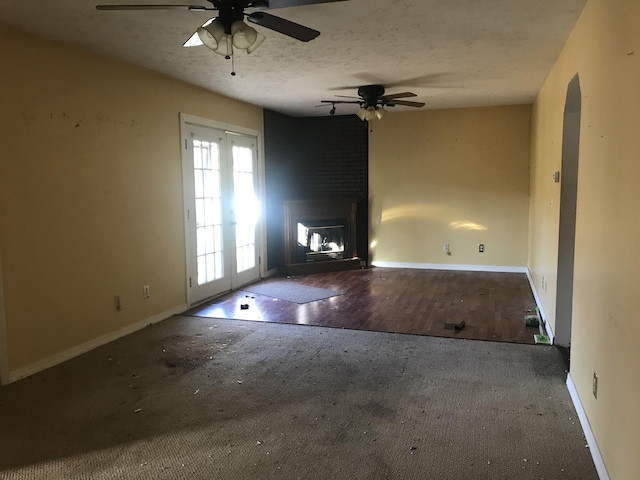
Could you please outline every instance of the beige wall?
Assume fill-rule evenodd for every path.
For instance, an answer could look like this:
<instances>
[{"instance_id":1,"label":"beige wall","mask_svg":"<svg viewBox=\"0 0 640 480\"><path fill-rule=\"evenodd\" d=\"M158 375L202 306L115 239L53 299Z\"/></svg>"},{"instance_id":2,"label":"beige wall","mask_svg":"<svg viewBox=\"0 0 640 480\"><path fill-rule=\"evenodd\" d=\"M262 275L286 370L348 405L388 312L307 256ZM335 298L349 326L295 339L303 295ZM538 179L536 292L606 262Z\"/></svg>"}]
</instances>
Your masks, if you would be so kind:
<instances>
[{"instance_id":1,"label":"beige wall","mask_svg":"<svg viewBox=\"0 0 640 480\"><path fill-rule=\"evenodd\" d=\"M2 152L0 159L0 232L10 370L15 370L114 331L185 305L185 257L179 129L179 111L263 132L262 110L125 64L0 27L0 43L12 46L4 49L0 89ZM151 298L142 299L142 285L151 286ZM114 310L115 294L121 295L122 311Z\"/></svg>"},{"instance_id":2,"label":"beige wall","mask_svg":"<svg viewBox=\"0 0 640 480\"><path fill-rule=\"evenodd\" d=\"M640 360L640 243L640 136L638 130L640 123L640 3L636 0L589 0L577 25L538 97L533 111L530 252L529 264L539 292L541 275L548 275L548 294L540 294L544 308L555 327L555 272L557 257L559 186L550 183L551 172L560 169L561 159L563 109L567 86L573 76L579 73L582 92L582 113L576 235L574 292L571 349L571 374L611 479L632 480L640 478L640 376L637 371ZM593 372L599 375L598 399L590 392Z\"/></svg>"},{"instance_id":3,"label":"beige wall","mask_svg":"<svg viewBox=\"0 0 640 480\"><path fill-rule=\"evenodd\" d=\"M387 262L525 267L527 263L530 117L530 106L500 107L395 113L390 111L382 121L373 123L369 144L369 168L370 236L373 262ZM451 255L446 255L442 247L449 242ZM485 253L478 253L479 243L485 244Z\"/></svg>"}]
</instances>

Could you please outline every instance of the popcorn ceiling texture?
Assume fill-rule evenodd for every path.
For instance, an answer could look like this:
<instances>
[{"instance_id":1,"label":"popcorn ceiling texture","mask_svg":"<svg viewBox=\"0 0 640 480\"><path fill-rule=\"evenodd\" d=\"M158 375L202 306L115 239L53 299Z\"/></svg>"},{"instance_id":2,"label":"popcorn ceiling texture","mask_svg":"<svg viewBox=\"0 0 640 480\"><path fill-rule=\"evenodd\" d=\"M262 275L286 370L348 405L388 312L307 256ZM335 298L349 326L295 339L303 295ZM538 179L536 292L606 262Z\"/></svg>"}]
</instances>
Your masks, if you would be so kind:
<instances>
[{"instance_id":1,"label":"popcorn ceiling texture","mask_svg":"<svg viewBox=\"0 0 640 480\"><path fill-rule=\"evenodd\" d=\"M374 83L394 85L388 92L412 91L432 109L532 103L587 0L481 0L355 0L273 10L269 12L322 31L318 38L306 44L261 27L255 27L268 38L252 55L240 51L235 57L236 76L231 76L231 62L203 47L183 48L182 44L213 12L165 11L95 11L96 3L128 3L124 0L47 0L3 0L0 4L0 22L142 66L228 96L293 116L329 115L327 109L313 108L321 99L332 99L334 94L355 95L358 85ZM337 115L354 113L356 106L341 106ZM186 2L208 4L205 0Z\"/></svg>"}]
</instances>

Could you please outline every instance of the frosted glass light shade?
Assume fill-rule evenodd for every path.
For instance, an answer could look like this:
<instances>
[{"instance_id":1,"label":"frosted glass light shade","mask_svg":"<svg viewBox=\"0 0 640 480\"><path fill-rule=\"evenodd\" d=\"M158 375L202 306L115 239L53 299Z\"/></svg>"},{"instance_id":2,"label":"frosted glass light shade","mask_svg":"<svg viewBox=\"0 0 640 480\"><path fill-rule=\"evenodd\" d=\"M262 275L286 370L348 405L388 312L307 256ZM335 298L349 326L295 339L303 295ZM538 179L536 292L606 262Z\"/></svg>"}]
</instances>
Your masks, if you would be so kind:
<instances>
[{"instance_id":1,"label":"frosted glass light shade","mask_svg":"<svg viewBox=\"0 0 640 480\"><path fill-rule=\"evenodd\" d=\"M215 20L198 28L196 33L204 45L213 51L221 55L232 55L232 50L231 40L230 36L225 34L224 27L220 22Z\"/></svg>"},{"instance_id":2,"label":"frosted glass light shade","mask_svg":"<svg viewBox=\"0 0 640 480\"><path fill-rule=\"evenodd\" d=\"M231 33L233 40L233 46L239 49L245 50L252 46L255 42L257 38L257 34L256 30L251 27L247 25L242 21L238 20L233 23L231 27Z\"/></svg>"},{"instance_id":3,"label":"frosted glass light shade","mask_svg":"<svg viewBox=\"0 0 640 480\"><path fill-rule=\"evenodd\" d=\"M257 36L256 40L251 46L247 48L247 53L250 54L254 51L265 41L266 38L267 37L257 32Z\"/></svg>"},{"instance_id":4,"label":"frosted glass light shade","mask_svg":"<svg viewBox=\"0 0 640 480\"><path fill-rule=\"evenodd\" d=\"M231 32L233 40L233 46L239 49L245 50L249 53L251 53L257 49L264 41L266 37L258 32L253 28L249 26L240 20L233 23L231 27Z\"/></svg>"}]
</instances>

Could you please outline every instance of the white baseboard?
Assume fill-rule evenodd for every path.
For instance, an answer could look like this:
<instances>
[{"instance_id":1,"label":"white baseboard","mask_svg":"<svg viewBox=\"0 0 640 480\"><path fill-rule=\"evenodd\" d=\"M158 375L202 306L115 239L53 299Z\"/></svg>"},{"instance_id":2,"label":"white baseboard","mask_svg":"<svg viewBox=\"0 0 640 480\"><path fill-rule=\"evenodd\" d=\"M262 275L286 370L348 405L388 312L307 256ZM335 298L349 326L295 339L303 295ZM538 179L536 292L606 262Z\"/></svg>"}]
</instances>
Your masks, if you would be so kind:
<instances>
[{"instance_id":1,"label":"white baseboard","mask_svg":"<svg viewBox=\"0 0 640 480\"><path fill-rule=\"evenodd\" d=\"M414 263L392 262L387 262L373 261L372 265L377 267L392 268L422 269L435 270L464 271L494 272L505 273L527 273L527 267L498 266L482 265L470 265L448 264L434 264Z\"/></svg>"},{"instance_id":2,"label":"white baseboard","mask_svg":"<svg viewBox=\"0 0 640 480\"><path fill-rule=\"evenodd\" d=\"M38 361L21 368L9 372L9 383L22 379L85 353L151 325L164 320L174 315L183 313L188 309L186 304L184 304L120 329L88 341L71 348Z\"/></svg>"},{"instance_id":3,"label":"white baseboard","mask_svg":"<svg viewBox=\"0 0 640 480\"><path fill-rule=\"evenodd\" d=\"M588 445L600 480L609 480L609 476L592 431L589 422L570 374L569 372L566 382L572 401L576 410Z\"/></svg>"},{"instance_id":4,"label":"white baseboard","mask_svg":"<svg viewBox=\"0 0 640 480\"><path fill-rule=\"evenodd\" d=\"M555 343L554 342L554 335L549 323L548 318L545 312L541 301L529 269L527 267L526 273L534 298L538 307L543 325L546 333L550 340L551 344Z\"/></svg>"}]
</instances>

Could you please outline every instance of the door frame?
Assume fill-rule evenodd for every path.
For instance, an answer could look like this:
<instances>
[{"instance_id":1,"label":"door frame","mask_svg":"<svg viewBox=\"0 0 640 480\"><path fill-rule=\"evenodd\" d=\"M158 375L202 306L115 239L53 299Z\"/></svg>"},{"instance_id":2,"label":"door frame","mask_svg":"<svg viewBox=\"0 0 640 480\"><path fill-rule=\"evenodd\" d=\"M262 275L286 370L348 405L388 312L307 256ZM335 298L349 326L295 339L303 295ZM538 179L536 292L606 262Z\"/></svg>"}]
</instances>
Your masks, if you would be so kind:
<instances>
[{"instance_id":1,"label":"door frame","mask_svg":"<svg viewBox=\"0 0 640 480\"><path fill-rule=\"evenodd\" d=\"M6 320L4 296L3 275L1 253L0 254L0 386L10 384L8 358L8 346L6 330Z\"/></svg>"},{"instance_id":2,"label":"door frame","mask_svg":"<svg viewBox=\"0 0 640 480\"><path fill-rule=\"evenodd\" d=\"M580 156L580 148L582 97L579 73L570 82L567 89L563 119L563 133L561 167L560 198L558 229L558 254L556 272L556 296L554 344L570 348L572 325L573 303L574 267L577 209L577 197Z\"/></svg>"},{"instance_id":3,"label":"door frame","mask_svg":"<svg viewBox=\"0 0 640 480\"><path fill-rule=\"evenodd\" d=\"M186 175L193 175L192 171L188 173L186 167L189 163L186 146L189 138L187 130L190 125L201 127L217 129L229 134L253 137L256 139L257 171L257 194L260 205L260 213L257 226L256 239L257 244L259 268L258 272L259 278L264 277L264 270L266 263L261 260L266 256L265 247L265 216L266 212L265 203L265 173L263 149L263 137L261 132L250 128L234 125L180 112L180 140L183 204L184 253L185 263L185 286L187 306L192 307L189 283L189 251L188 247L189 237L189 227L186 206L190 200L187 196L188 192L184 189Z\"/></svg>"}]
</instances>

